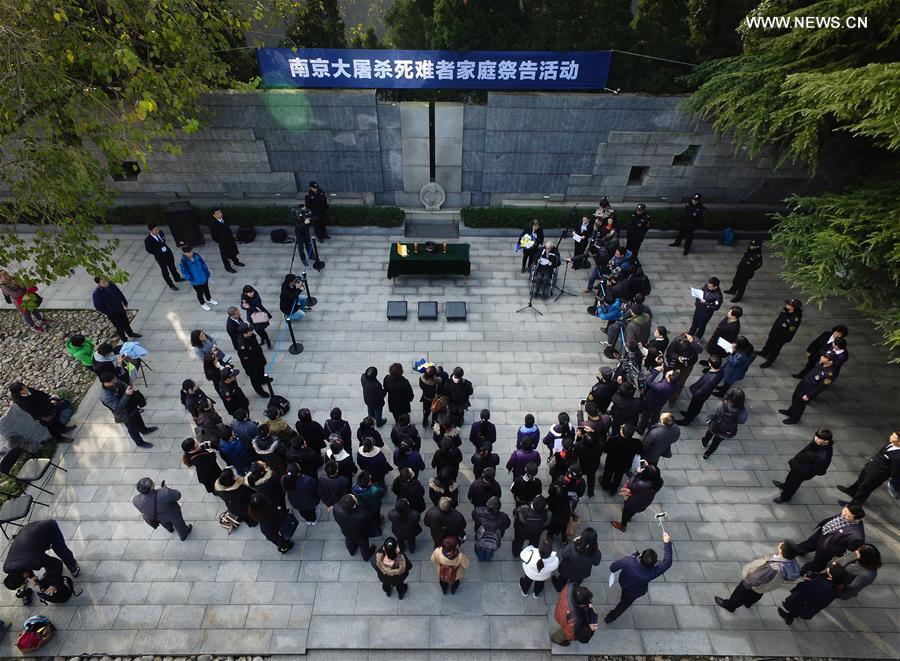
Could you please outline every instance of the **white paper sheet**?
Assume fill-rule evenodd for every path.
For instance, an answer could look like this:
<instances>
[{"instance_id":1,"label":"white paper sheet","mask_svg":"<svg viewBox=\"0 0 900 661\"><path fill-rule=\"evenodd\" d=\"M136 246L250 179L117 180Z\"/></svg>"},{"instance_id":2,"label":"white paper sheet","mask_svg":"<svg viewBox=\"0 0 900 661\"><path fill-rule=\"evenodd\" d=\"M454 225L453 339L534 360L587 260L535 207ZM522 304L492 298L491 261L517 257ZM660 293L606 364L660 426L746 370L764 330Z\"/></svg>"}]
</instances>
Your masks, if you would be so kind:
<instances>
[{"instance_id":1,"label":"white paper sheet","mask_svg":"<svg viewBox=\"0 0 900 661\"><path fill-rule=\"evenodd\" d=\"M690 289L692 297L699 299L702 301L703 299L703 291L699 289L691 287Z\"/></svg>"},{"instance_id":2,"label":"white paper sheet","mask_svg":"<svg viewBox=\"0 0 900 661\"><path fill-rule=\"evenodd\" d=\"M724 350L729 354L733 353L733 348L732 343L728 341L721 337L719 337L717 341L717 345Z\"/></svg>"}]
</instances>

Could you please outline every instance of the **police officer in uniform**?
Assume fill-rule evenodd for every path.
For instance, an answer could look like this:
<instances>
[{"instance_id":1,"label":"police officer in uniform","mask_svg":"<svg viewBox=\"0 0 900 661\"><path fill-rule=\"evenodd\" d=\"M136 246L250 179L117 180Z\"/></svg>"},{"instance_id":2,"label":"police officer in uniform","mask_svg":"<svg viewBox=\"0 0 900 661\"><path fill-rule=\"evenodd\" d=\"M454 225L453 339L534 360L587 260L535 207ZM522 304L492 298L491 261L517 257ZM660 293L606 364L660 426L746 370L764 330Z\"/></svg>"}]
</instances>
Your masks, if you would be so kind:
<instances>
[{"instance_id":1,"label":"police officer in uniform","mask_svg":"<svg viewBox=\"0 0 900 661\"><path fill-rule=\"evenodd\" d=\"M885 446L867 462L854 483L848 487L842 486L836 488L852 497L851 503L862 504L875 489L890 478L894 493L900 484L900 432L895 432L890 435L889 443ZM839 501L842 505L846 505L846 501Z\"/></svg>"},{"instance_id":2,"label":"police officer in uniform","mask_svg":"<svg viewBox=\"0 0 900 661\"><path fill-rule=\"evenodd\" d=\"M689 254L692 244L694 231L703 226L705 207L702 202L702 195L698 193L694 194L689 202L685 204L684 215L679 225L679 232L674 242L669 246L674 247L680 247L683 240L684 242L684 249L683 253L685 256Z\"/></svg>"},{"instance_id":3,"label":"police officer in uniform","mask_svg":"<svg viewBox=\"0 0 900 661\"><path fill-rule=\"evenodd\" d=\"M846 338L848 331L847 327L841 324L837 324L829 331L825 331L819 334L808 346L806 350L807 356L807 362L803 369L791 376L801 379L818 364L820 357L828 351L835 349L834 342L839 338Z\"/></svg>"},{"instance_id":4,"label":"police officer in uniform","mask_svg":"<svg viewBox=\"0 0 900 661\"><path fill-rule=\"evenodd\" d=\"M787 409L781 409L778 411L788 417L783 420L783 424L796 424L802 416L807 404L832 384L835 378L835 374L833 366L836 356L834 352L829 351L820 357L818 366L807 373L796 387L792 397L791 406Z\"/></svg>"},{"instance_id":5,"label":"police officer in uniform","mask_svg":"<svg viewBox=\"0 0 900 661\"><path fill-rule=\"evenodd\" d=\"M784 345L790 342L796 333L802 321L803 314L801 301L797 299L785 299L783 308L776 319L771 328L765 344L761 351L755 352L760 356L766 358L765 362L761 364L759 368L768 368L774 363Z\"/></svg>"},{"instance_id":6,"label":"police officer in uniform","mask_svg":"<svg viewBox=\"0 0 900 661\"><path fill-rule=\"evenodd\" d=\"M600 368L596 382L587 396L586 401L593 402L597 407L599 413L606 413L610 405L613 396L616 392L619 385L614 378L614 374L612 368L605 366Z\"/></svg>"},{"instance_id":7,"label":"police officer in uniform","mask_svg":"<svg viewBox=\"0 0 900 661\"><path fill-rule=\"evenodd\" d=\"M735 295L731 302L739 302L742 298L745 292L746 286L757 270L762 267L763 262L762 253L762 244L758 241L751 241L738 265L731 287L722 293Z\"/></svg>"},{"instance_id":8,"label":"police officer in uniform","mask_svg":"<svg viewBox=\"0 0 900 661\"><path fill-rule=\"evenodd\" d=\"M650 215L646 211L646 205L641 203L636 206L626 233L627 244L626 249L632 253L633 257L637 258L641 246L650 227L651 223Z\"/></svg>"}]
</instances>

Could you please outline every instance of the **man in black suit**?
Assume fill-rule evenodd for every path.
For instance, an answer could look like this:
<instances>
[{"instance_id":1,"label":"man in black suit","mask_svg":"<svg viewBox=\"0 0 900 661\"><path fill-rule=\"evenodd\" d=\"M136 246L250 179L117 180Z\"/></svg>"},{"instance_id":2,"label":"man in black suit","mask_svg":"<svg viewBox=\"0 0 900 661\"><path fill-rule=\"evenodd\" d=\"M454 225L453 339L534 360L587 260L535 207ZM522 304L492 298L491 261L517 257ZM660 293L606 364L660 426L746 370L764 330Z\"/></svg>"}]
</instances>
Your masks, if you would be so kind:
<instances>
[{"instance_id":1,"label":"man in black suit","mask_svg":"<svg viewBox=\"0 0 900 661\"><path fill-rule=\"evenodd\" d=\"M245 264L238 260L238 256L239 252L234 235L230 226L223 216L221 209L217 208L213 214L213 220L210 224L210 233L211 237L218 245L221 257L227 272L236 273L236 270L232 268L230 262L238 266L244 266Z\"/></svg>"},{"instance_id":2,"label":"man in black suit","mask_svg":"<svg viewBox=\"0 0 900 661\"><path fill-rule=\"evenodd\" d=\"M814 557L801 568L801 573L818 572L823 570L831 559L842 556L847 550L854 551L865 542L865 533L863 520L865 513L861 505L851 503L844 507L838 515L827 518L820 522L811 536L806 540L798 545L799 555L806 555L814 551Z\"/></svg>"},{"instance_id":3,"label":"man in black suit","mask_svg":"<svg viewBox=\"0 0 900 661\"><path fill-rule=\"evenodd\" d=\"M900 432L896 431L890 435L889 443L885 446L868 461L861 471L857 480L850 487L840 486L836 488L852 497L851 503L858 505L864 503L870 494L889 478L893 494L900 488ZM846 501L839 501L841 505L846 505Z\"/></svg>"},{"instance_id":4,"label":"man in black suit","mask_svg":"<svg viewBox=\"0 0 900 661\"><path fill-rule=\"evenodd\" d=\"M316 181L310 181L307 194L305 196L304 202L307 208L312 212L315 231L317 237L319 241L324 241L330 239L327 228L328 220L328 201L324 190L319 187Z\"/></svg>"},{"instance_id":5,"label":"man in black suit","mask_svg":"<svg viewBox=\"0 0 900 661\"><path fill-rule=\"evenodd\" d=\"M838 324L829 331L824 331L813 340L808 346L806 350L807 356L807 364L798 373L791 375L795 378L801 379L810 371L815 367L821 357L827 352L834 349L834 343L837 338L845 338L848 334L848 330L846 326ZM841 349L843 353L840 357L840 364L836 368L836 372L840 372L840 367L847 359L846 345Z\"/></svg>"},{"instance_id":6,"label":"man in black suit","mask_svg":"<svg viewBox=\"0 0 900 661\"><path fill-rule=\"evenodd\" d=\"M166 242L165 234L161 230L157 224L148 224L149 235L145 237L145 249L147 253L153 255L160 268L164 280L170 289L178 292L178 287L173 283L185 281L178 272L175 267L173 254Z\"/></svg>"},{"instance_id":7,"label":"man in black suit","mask_svg":"<svg viewBox=\"0 0 900 661\"><path fill-rule=\"evenodd\" d=\"M833 452L833 436L830 429L820 429L815 432L814 440L809 443L789 461L790 470L784 482L772 480L773 484L781 490L781 494L772 500L779 504L790 501L803 482L819 475L825 475L832 460Z\"/></svg>"}]
</instances>

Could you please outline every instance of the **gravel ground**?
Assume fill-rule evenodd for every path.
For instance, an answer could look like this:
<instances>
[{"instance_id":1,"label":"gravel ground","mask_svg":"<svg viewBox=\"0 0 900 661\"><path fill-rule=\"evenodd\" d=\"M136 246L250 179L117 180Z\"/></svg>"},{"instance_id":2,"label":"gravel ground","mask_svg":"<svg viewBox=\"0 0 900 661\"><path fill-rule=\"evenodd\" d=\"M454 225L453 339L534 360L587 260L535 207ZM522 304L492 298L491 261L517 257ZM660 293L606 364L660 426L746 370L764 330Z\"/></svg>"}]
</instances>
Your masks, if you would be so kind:
<instances>
[{"instance_id":1,"label":"gravel ground","mask_svg":"<svg viewBox=\"0 0 900 661\"><path fill-rule=\"evenodd\" d=\"M79 332L96 343L116 340L115 332L104 316L92 310L51 310L46 314L50 321L50 328L42 333L35 333L28 328L16 310L6 309L0 311L0 342L4 348L0 356L0 412L4 412L12 402L6 385L17 378L25 384L50 393L63 389L68 390L77 402L92 384L95 377L70 356L66 348L66 340L71 334Z\"/></svg>"}]
</instances>

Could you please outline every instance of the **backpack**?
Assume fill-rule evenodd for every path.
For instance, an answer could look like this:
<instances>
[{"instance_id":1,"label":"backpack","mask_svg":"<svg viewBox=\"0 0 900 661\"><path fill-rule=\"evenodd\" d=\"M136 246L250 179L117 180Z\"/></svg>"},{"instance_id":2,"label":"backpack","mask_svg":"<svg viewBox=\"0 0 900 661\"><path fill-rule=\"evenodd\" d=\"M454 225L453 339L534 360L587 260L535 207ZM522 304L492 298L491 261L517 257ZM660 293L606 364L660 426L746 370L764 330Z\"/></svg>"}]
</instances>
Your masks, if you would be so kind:
<instances>
[{"instance_id":1,"label":"backpack","mask_svg":"<svg viewBox=\"0 0 900 661\"><path fill-rule=\"evenodd\" d=\"M723 409L721 414L715 422L716 434L725 438L733 438L737 432L738 426L738 415L737 411L726 405Z\"/></svg>"},{"instance_id":2,"label":"backpack","mask_svg":"<svg viewBox=\"0 0 900 661\"><path fill-rule=\"evenodd\" d=\"M735 242L735 233L733 228L727 226L723 231L721 242L722 245L727 246L733 246Z\"/></svg>"},{"instance_id":3,"label":"backpack","mask_svg":"<svg viewBox=\"0 0 900 661\"><path fill-rule=\"evenodd\" d=\"M28 618L23 625L23 630L16 642L16 645L21 652L26 653L33 651L37 649L50 639L55 631L55 627L47 617L42 615L36 615Z\"/></svg>"},{"instance_id":4,"label":"backpack","mask_svg":"<svg viewBox=\"0 0 900 661\"><path fill-rule=\"evenodd\" d=\"M642 272L631 275L628 279L629 287L633 295L636 293L640 293L646 297L650 295L652 288L650 279Z\"/></svg>"},{"instance_id":5,"label":"backpack","mask_svg":"<svg viewBox=\"0 0 900 661\"><path fill-rule=\"evenodd\" d=\"M254 241L256 237L256 228L248 225L243 225L238 227L236 234L237 240L242 243L250 243Z\"/></svg>"},{"instance_id":6,"label":"backpack","mask_svg":"<svg viewBox=\"0 0 900 661\"><path fill-rule=\"evenodd\" d=\"M488 529L481 525L476 532L475 546L478 548L491 551L495 551L499 548L501 541L501 536L499 531L495 529Z\"/></svg>"},{"instance_id":7,"label":"backpack","mask_svg":"<svg viewBox=\"0 0 900 661\"><path fill-rule=\"evenodd\" d=\"M273 395L268 402L267 411L271 409L278 412L278 417L284 417L290 410L290 403L285 397L278 395Z\"/></svg>"},{"instance_id":8,"label":"backpack","mask_svg":"<svg viewBox=\"0 0 900 661\"><path fill-rule=\"evenodd\" d=\"M273 243L283 244L288 243L293 243L293 239L289 235L287 231L283 229L275 229L270 232L270 238Z\"/></svg>"},{"instance_id":9,"label":"backpack","mask_svg":"<svg viewBox=\"0 0 900 661\"><path fill-rule=\"evenodd\" d=\"M52 603L65 603L73 596L79 596L83 591L75 591L72 579L68 576L63 576L60 584L55 586L57 588L55 593L51 595L46 593L45 590L50 587L50 583L43 580L40 583L40 588L36 595L43 604Z\"/></svg>"},{"instance_id":10,"label":"backpack","mask_svg":"<svg viewBox=\"0 0 900 661\"><path fill-rule=\"evenodd\" d=\"M336 421L329 418L325 423L324 426L325 431L329 434L329 442L332 440L331 437L335 437L339 440L343 441L341 434L344 429L349 427L349 423L345 420ZM340 425L337 429L334 428L335 425Z\"/></svg>"}]
</instances>

